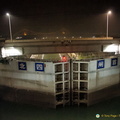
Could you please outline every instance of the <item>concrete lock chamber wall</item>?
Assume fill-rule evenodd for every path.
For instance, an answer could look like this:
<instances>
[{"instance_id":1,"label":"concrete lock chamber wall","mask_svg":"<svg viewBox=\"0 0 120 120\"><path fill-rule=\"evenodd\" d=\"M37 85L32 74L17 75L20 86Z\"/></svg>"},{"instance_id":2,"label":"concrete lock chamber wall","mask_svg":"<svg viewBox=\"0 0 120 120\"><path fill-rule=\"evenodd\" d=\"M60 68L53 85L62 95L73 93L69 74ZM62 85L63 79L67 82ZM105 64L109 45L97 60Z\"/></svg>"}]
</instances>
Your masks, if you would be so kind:
<instances>
[{"instance_id":1,"label":"concrete lock chamber wall","mask_svg":"<svg viewBox=\"0 0 120 120\"><path fill-rule=\"evenodd\" d=\"M9 60L11 59L6 60L6 63L3 58L0 64L0 93L1 99L18 102L37 105L41 106L46 107L56 108L57 106L74 105L81 106L79 105L84 104L88 106L96 103L105 99L120 95L120 86L119 88L120 81L119 77L120 71L120 58L119 56L115 56L111 58L99 59L75 60L73 59L65 61L44 60L26 59L28 60L22 59L17 59Z\"/></svg>"}]
</instances>

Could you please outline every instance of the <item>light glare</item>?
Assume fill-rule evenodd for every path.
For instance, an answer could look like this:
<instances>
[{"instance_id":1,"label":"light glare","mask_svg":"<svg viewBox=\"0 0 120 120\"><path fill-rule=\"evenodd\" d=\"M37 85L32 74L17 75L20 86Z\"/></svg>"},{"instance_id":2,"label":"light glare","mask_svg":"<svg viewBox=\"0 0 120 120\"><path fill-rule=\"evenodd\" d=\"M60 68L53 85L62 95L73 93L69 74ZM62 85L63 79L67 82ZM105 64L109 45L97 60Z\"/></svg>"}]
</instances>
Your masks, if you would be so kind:
<instances>
[{"instance_id":1,"label":"light glare","mask_svg":"<svg viewBox=\"0 0 120 120\"><path fill-rule=\"evenodd\" d=\"M113 12L109 11L108 10L108 14L111 14Z\"/></svg>"},{"instance_id":2,"label":"light glare","mask_svg":"<svg viewBox=\"0 0 120 120\"><path fill-rule=\"evenodd\" d=\"M10 14L8 13L5 14L8 16L10 16Z\"/></svg>"},{"instance_id":3,"label":"light glare","mask_svg":"<svg viewBox=\"0 0 120 120\"><path fill-rule=\"evenodd\" d=\"M22 49L18 48L11 47L5 48L3 46L2 51L2 57L14 56L21 55L22 55Z\"/></svg>"},{"instance_id":4,"label":"light glare","mask_svg":"<svg viewBox=\"0 0 120 120\"><path fill-rule=\"evenodd\" d=\"M106 48L102 51L107 52L113 52L117 53L118 49L118 45L113 44L111 45L106 46Z\"/></svg>"}]
</instances>

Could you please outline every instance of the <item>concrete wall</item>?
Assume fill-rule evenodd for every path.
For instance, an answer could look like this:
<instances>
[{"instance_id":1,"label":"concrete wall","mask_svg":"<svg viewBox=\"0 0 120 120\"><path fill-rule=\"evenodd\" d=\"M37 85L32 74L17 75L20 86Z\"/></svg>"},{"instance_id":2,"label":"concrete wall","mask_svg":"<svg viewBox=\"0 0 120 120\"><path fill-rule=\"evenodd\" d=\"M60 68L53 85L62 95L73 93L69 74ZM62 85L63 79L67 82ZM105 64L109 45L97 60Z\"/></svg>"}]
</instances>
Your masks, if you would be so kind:
<instances>
[{"instance_id":1,"label":"concrete wall","mask_svg":"<svg viewBox=\"0 0 120 120\"><path fill-rule=\"evenodd\" d=\"M116 57L115 60L117 59L117 64L112 65L114 58L104 59L104 68L102 68L98 69L97 66L97 62L102 60L92 61L90 63L89 81L88 88L89 86L88 91L88 102L86 103L88 106L99 102L105 100L118 96L120 96L120 57Z\"/></svg>"},{"instance_id":2,"label":"concrete wall","mask_svg":"<svg viewBox=\"0 0 120 120\"><path fill-rule=\"evenodd\" d=\"M3 85L10 87L18 88L19 89L23 89L34 90L44 92L54 93L54 82L55 78L54 77L53 64L52 62L46 63L44 63L45 65L46 66L44 71L43 72L35 71L35 62L31 62L27 61L26 63L27 67L27 70L19 70L18 65L18 61L9 61L11 62L7 65L3 64L0 64L0 84Z\"/></svg>"},{"instance_id":3,"label":"concrete wall","mask_svg":"<svg viewBox=\"0 0 120 120\"><path fill-rule=\"evenodd\" d=\"M75 60L73 61L71 66L72 66L72 103L75 104L79 105L84 103L85 104L89 106L90 105L101 101L105 99L120 95L119 90L120 92L120 87L119 89L120 83L120 57L115 56L117 57L114 58L102 59L86 61L77 61Z\"/></svg>"},{"instance_id":4,"label":"concrete wall","mask_svg":"<svg viewBox=\"0 0 120 120\"><path fill-rule=\"evenodd\" d=\"M95 91L99 89L103 89L103 88L117 84L119 84L120 82L119 73L120 75L120 70L119 66L120 66L119 60L120 62L120 57L116 57L118 61L116 65L114 66L111 65L112 58L111 60L111 58L107 59L104 59L104 68L98 69L97 68L97 62L101 60L99 60L91 61L89 64L89 73L88 71L89 77L89 90L91 91Z\"/></svg>"},{"instance_id":5,"label":"concrete wall","mask_svg":"<svg viewBox=\"0 0 120 120\"><path fill-rule=\"evenodd\" d=\"M105 94L102 94L104 90L108 97L112 95L109 91L113 90L112 94L116 94L120 90L116 89L113 91L115 87L114 86L120 84L120 77L119 79L120 71L120 57L115 56L117 57L114 58L104 59L85 61L81 61L73 60L71 64L71 67L69 62L53 62L31 61L27 61L17 60L9 61L9 64L4 64L0 63L0 86L3 86L8 88L6 93L6 90L4 91L3 98L8 99L14 101L20 101L19 98L23 101L24 101L24 99L36 104L39 103L45 104L51 107L56 107L56 105L60 105L60 104L64 106L65 104L69 103L70 99L70 88L72 91L72 100L78 104L84 103L88 105L93 104L93 101L100 101L100 100L105 98ZM78 100L77 101L73 99L75 98ZM37 63L38 67L35 67ZM77 94L77 99L76 96Z\"/></svg>"},{"instance_id":6,"label":"concrete wall","mask_svg":"<svg viewBox=\"0 0 120 120\"><path fill-rule=\"evenodd\" d=\"M9 64L4 64L0 63L0 86L2 86L7 89L5 91L3 88L3 93L6 93L1 95L4 97L2 98L7 100L21 102L33 104L41 104L42 106L53 107L55 108L57 104L62 104L63 106L68 103L70 98L69 97L70 85L69 68L70 70L69 63L67 62L60 62L56 63L52 62L30 61L19 61L15 60L13 61L9 61ZM40 67L39 64L42 65L42 68L36 68L38 67ZM38 64L38 66L36 67L36 64ZM59 91L56 90L61 90Z\"/></svg>"}]
</instances>

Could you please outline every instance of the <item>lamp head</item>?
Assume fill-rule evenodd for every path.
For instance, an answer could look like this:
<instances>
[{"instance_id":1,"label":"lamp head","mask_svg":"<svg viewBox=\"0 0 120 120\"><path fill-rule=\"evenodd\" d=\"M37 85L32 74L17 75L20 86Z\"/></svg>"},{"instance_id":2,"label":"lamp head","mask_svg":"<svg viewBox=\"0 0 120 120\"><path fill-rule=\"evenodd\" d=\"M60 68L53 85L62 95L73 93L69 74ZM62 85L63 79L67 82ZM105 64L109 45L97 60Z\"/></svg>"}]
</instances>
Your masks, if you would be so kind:
<instances>
[{"instance_id":1,"label":"lamp head","mask_svg":"<svg viewBox=\"0 0 120 120\"><path fill-rule=\"evenodd\" d=\"M8 16L10 16L10 14L8 13L5 14Z\"/></svg>"},{"instance_id":2,"label":"lamp head","mask_svg":"<svg viewBox=\"0 0 120 120\"><path fill-rule=\"evenodd\" d=\"M107 14L111 14L113 12L109 11L108 10Z\"/></svg>"}]
</instances>

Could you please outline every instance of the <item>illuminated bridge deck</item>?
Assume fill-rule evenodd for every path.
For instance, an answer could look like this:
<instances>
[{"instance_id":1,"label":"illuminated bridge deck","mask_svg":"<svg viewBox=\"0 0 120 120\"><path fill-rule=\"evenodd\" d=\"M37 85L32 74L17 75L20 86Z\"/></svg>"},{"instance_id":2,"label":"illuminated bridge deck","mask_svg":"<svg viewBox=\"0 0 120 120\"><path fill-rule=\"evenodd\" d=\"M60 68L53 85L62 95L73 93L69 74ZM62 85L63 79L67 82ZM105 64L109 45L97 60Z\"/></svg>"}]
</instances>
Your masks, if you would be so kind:
<instances>
[{"instance_id":1,"label":"illuminated bridge deck","mask_svg":"<svg viewBox=\"0 0 120 120\"><path fill-rule=\"evenodd\" d=\"M56 38L39 39L35 39L19 40L6 40L4 44L4 47L21 47L23 50L25 55L26 54L31 54L36 53L34 54L41 53L64 53L71 52L69 53L76 52L101 52L103 48L104 45L116 44L119 45L119 41L120 39L113 39L113 37L107 37L109 38L103 37L104 38L100 37L102 38L62 38L54 39Z\"/></svg>"}]
</instances>

